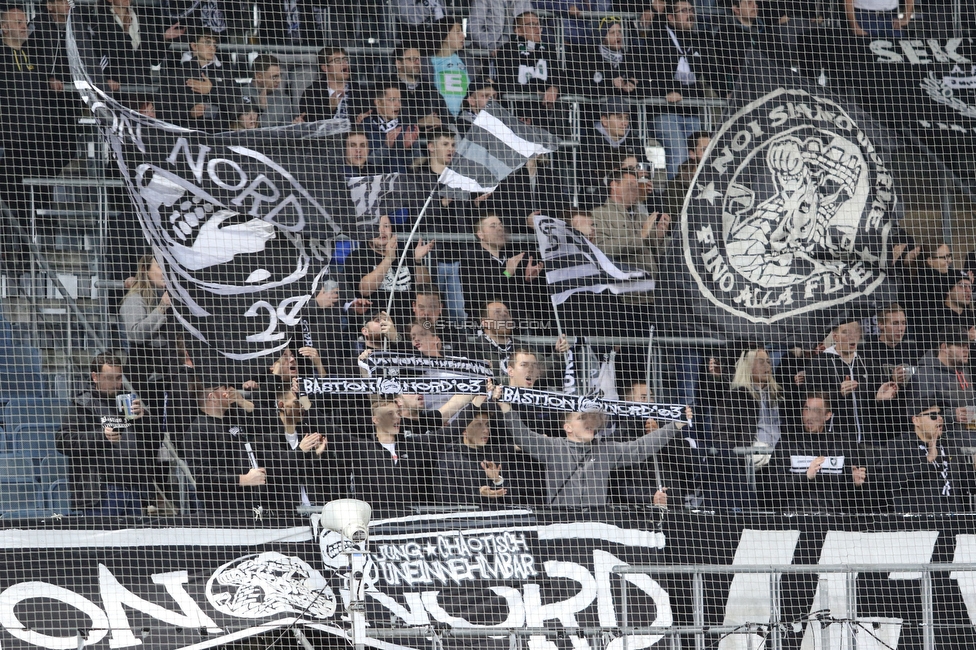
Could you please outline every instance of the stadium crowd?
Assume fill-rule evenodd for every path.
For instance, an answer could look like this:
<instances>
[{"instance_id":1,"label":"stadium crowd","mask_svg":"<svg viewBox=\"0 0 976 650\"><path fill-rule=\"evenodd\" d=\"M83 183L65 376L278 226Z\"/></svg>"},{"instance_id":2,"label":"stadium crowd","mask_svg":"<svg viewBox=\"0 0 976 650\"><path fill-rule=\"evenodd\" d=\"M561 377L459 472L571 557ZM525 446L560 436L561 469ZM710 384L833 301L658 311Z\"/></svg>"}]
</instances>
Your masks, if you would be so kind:
<instances>
[{"instance_id":1,"label":"stadium crowd","mask_svg":"<svg viewBox=\"0 0 976 650\"><path fill-rule=\"evenodd\" d=\"M125 320L129 332L151 320L157 327L144 344L130 343L128 358L102 353L91 362L91 388L75 398L58 438L58 448L72 459L72 487L76 509L91 514L136 514L155 486L166 486L164 464L159 460L160 418L169 418L169 436L195 478L199 508L213 516L241 514L260 506L270 514L350 495L369 501L380 512L394 512L411 506L548 507L579 508L616 504L833 513L898 512L941 514L966 511L976 475L976 396L969 365L969 350L976 326L940 328L930 350L905 335L911 321L901 304L886 305L876 316L877 334L862 346L862 323L855 319L834 323L823 344L814 350L771 351L759 345L731 346L707 360L696 379L699 400L686 414L694 424L609 416L594 411L564 413L537 406L496 401L497 392L449 396L408 394L379 398L356 395L304 396L297 376L350 377L358 370L366 376L371 354L488 360L499 385L560 391L568 342L561 336L552 350L518 346L510 332L511 318L504 302L488 302L477 335L452 339L436 327L442 307L439 291L421 285L410 304L409 336L401 333L386 312L364 316L358 333L347 333L327 316L314 324L315 335L328 331L328 352L309 347L287 349L267 370L239 386L203 384L178 357L182 354L161 288L157 305ZM623 372L620 385L625 402L652 402L649 386L633 372ZM130 418L120 415L117 403L124 373L132 379L138 395ZM460 375L437 368L416 371L416 377L435 378ZM316 301L326 312L338 296L323 290ZM971 284L967 273L956 284Z\"/></svg>"},{"instance_id":2,"label":"stadium crowd","mask_svg":"<svg viewBox=\"0 0 976 650\"><path fill-rule=\"evenodd\" d=\"M583 9L607 13L595 22L581 17L578 3L474 0L466 25L436 0L396 2L401 35L382 73L354 72L347 49L338 44L320 48L315 79L302 88L281 56L227 57L218 45L231 39L239 7L227 2L163 8L106 0L84 10L86 34L97 54L88 67L96 84L144 115L205 132L270 127L346 116L353 126L343 137L346 178L399 171L406 199L342 260L308 308L310 334L243 382L218 381L200 365L176 318L162 268L150 253L140 259L118 308L128 345L124 354L102 352L91 360L89 387L73 399L56 441L70 461L72 508L81 515L135 515L171 507L170 468L181 458L195 483L195 509L210 516L292 515L295 507L353 495L386 512L421 506L582 508L616 503L660 507L769 509L791 511L948 513L965 510L976 483L976 398L968 353L976 332L971 290L976 259L956 260L948 245L920 246L903 231L893 251L897 301L828 325L818 348L782 350L748 343L670 359L692 389L678 392L693 424L559 411L499 401L496 395L305 396L297 377L352 377L372 372L371 355L392 353L436 360L457 357L488 361L495 385L561 391L583 346L561 335L546 347L519 342L528 322L552 336L554 315L537 254L522 245L535 213L559 216L609 257L655 276L659 290L622 296L582 293L560 306L561 330L572 337L592 335L644 336L654 327L680 329L664 260L676 245L671 226L710 139L698 99L727 98L751 51L780 55L802 49L814 59L826 29L854 38L896 35L910 26L912 3L899 15L897 3L848 1L847 23L827 27L810 3L737 0L699 21L696 5L686 0L652 0L648 3L591 2ZM49 0L30 23L28 7L7 4L0 12L0 119L4 200L20 216L31 204L21 179L60 174L72 156L81 106L71 89L65 46L66 0ZM489 195L435 201L401 269L404 234L453 156L459 132L492 100L502 100L523 121L568 138L565 95L589 96L579 138L578 205L571 207L561 154L533 159ZM301 43L316 17L303 3L270 8L262 37L272 43ZM616 386L627 402L653 402L642 350L622 346ZM632 100L664 98L651 113L651 130L665 151L663 177L656 177L632 122ZM554 21L540 17L540 10L557 12L563 43L554 43ZM436 363L416 375L431 378L454 376ZM471 243L441 242L437 233L471 234ZM470 57L465 50L472 42L484 53ZM172 446L160 449L164 429Z\"/></svg>"}]
</instances>

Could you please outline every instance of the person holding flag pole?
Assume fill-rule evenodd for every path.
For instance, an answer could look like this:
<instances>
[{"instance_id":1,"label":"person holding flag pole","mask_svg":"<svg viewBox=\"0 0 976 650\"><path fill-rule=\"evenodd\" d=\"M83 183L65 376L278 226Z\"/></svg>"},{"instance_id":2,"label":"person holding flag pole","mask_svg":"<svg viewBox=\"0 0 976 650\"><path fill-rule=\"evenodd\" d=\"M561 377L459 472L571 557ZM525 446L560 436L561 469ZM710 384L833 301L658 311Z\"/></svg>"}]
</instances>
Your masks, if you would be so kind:
<instances>
[{"instance_id":1,"label":"person holding flag pole","mask_svg":"<svg viewBox=\"0 0 976 650\"><path fill-rule=\"evenodd\" d=\"M556 139L546 131L523 124L497 103L492 100L475 117L468 131L460 141L450 161L439 174L437 183L427 197L412 227L399 260L398 271L405 261L405 254L419 229L436 195L445 200L467 198L473 193L482 196L489 194L506 178L526 164L531 157L555 152L558 146Z\"/></svg>"}]
</instances>

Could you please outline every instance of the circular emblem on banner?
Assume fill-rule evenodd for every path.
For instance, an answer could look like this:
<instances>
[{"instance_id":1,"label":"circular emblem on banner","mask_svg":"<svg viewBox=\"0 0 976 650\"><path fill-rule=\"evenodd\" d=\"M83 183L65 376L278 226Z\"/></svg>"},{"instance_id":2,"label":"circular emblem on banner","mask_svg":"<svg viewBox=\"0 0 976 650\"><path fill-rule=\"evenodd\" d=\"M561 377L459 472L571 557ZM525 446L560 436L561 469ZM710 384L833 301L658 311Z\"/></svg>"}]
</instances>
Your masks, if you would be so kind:
<instances>
[{"instance_id":1,"label":"circular emblem on banner","mask_svg":"<svg viewBox=\"0 0 976 650\"><path fill-rule=\"evenodd\" d=\"M871 292L883 281L882 252L895 199L890 175L867 135L841 106L830 100L795 89L778 89L746 105L718 130L693 181L682 212L682 230L686 262L703 295L722 308L754 322L772 322L804 312L842 303Z\"/></svg>"},{"instance_id":2,"label":"circular emblem on banner","mask_svg":"<svg viewBox=\"0 0 976 650\"><path fill-rule=\"evenodd\" d=\"M230 615L243 618L262 618L288 613L293 613L317 619L329 619L336 611L336 599L324 576L301 559L275 552L267 552L239 558L220 567L207 582L206 595L209 601L217 610Z\"/></svg>"}]
</instances>

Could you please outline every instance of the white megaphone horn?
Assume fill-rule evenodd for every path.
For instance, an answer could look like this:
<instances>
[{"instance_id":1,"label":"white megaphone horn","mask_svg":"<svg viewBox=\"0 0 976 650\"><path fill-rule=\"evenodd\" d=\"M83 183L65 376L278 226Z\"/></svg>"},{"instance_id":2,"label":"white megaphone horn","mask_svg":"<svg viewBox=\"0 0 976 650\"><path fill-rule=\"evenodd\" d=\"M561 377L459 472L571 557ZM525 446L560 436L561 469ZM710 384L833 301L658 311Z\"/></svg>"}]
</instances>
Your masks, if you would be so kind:
<instances>
[{"instance_id":1,"label":"white megaphone horn","mask_svg":"<svg viewBox=\"0 0 976 650\"><path fill-rule=\"evenodd\" d=\"M340 534L356 544L364 544L368 537L368 526L371 516L372 509L369 503L354 499L338 499L330 502L324 506L319 521L323 527Z\"/></svg>"}]
</instances>

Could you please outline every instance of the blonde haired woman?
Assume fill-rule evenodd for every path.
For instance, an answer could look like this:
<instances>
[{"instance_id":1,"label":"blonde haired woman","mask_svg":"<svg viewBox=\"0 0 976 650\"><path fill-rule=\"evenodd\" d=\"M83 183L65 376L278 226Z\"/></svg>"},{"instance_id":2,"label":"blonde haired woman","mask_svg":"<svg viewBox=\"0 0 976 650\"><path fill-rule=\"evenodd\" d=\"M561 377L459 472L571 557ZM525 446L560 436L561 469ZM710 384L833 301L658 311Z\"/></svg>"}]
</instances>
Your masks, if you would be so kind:
<instances>
[{"instance_id":1,"label":"blonde haired woman","mask_svg":"<svg viewBox=\"0 0 976 650\"><path fill-rule=\"evenodd\" d=\"M784 392L773 375L770 356L763 347L755 347L742 352L735 366L735 371L727 392L717 405L714 439L721 452L718 483L724 486L715 492L721 504L731 507L755 506L755 493L747 486L745 470L746 460L734 453L733 448L753 446L758 443L769 447L771 451L779 441L782 429L780 406ZM760 466L768 462L769 456L757 454L751 461Z\"/></svg>"},{"instance_id":2,"label":"blonde haired woman","mask_svg":"<svg viewBox=\"0 0 976 650\"><path fill-rule=\"evenodd\" d=\"M782 388L773 376L771 360L767 351L763 347L744 351L740 356L730 385L732 398L725 401L735 409L719 419L720 425L724 423L728 426L719 430L729 435L728 440L736 444L748 445L758 441L774 448L781 436L781 422L779 408L782 395Z\"/></svg>"}]
</instances>

